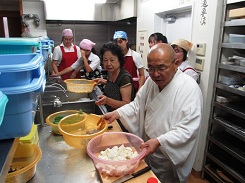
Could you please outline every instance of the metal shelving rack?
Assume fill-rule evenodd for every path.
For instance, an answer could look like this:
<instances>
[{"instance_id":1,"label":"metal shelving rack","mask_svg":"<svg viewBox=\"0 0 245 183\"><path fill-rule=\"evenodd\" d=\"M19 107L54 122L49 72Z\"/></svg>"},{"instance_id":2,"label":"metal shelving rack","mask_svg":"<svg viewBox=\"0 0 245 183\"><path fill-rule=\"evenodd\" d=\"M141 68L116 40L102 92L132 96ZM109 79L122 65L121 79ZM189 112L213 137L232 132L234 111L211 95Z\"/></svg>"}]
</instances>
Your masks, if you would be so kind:
<instances>
[{"instance_id":1,"label":"metal shelving rack","mask_svg":"<svg viewBox=\"0 0 245 183\"><path fill-rule=\"evenodd\" d=\"M225 73L233 75L239 74L243 77L243 81L245 81L245 67L234 64L233 65L227 64L228 57L238 54L244 57L245 49L245 44L239 43L228 43L229 34L244 34L245 30L245 19L238 19L232 20L229 16L229 10L236 8L245 8L245 0L224 0L223 9L223 19L221 25L221 32L219 48L219 58L217 62L214 90L208 131L203 172L203 176L211 182L227 183L228 182L245 182L245 104L245 90L241 90L231 87L220 80L220 76ZM235 100L227 102L223 102L217 99L217 96L222 96L228 98L232 96Z\"/></svg>"}]
</instances>

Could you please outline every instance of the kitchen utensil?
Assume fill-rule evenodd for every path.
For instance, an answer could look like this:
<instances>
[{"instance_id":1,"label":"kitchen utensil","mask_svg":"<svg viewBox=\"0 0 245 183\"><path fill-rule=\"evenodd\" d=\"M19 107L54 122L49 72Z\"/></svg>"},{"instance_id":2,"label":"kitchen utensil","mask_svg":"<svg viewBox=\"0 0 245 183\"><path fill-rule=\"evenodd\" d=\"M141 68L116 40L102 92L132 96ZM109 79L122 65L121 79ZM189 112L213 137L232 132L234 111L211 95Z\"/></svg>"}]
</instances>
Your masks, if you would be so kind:
<instances>
[{"instance_id":1,"label":"kitchen utensil","mask_svg":"<svg viewBox=\"0 0 245 183\"><path fill-rule=\"evenodd\" d=\"M130 174L127 175L122 177L112 183L122 183L126 181L139 176L151 170L151 167L150 166L146 166L146 167L134 173Z\"/></svg>"},{"instance_id":2,"label":"kitchen utensil","mask_svg":"<svg viewBox=\"0 0 245 183\"><path fill-rule=\"evenodd\" d=\"M67 79L64 81L66 84L68 92L69 91L77 93L91 93L93 90L95 86L96 82L92 80L82 79Z\"/></svg>"},{"instance_id":3,"label":"kitchen utensil","mask_svg":"<svg viewBox=\"0 0 245 183\"><path fill-rule=\"evenodd\" d=\"M86 134L92 134L96 133L100 131L103 125L102 121L103 123L103 118L100 116L93 114L90 115L94 115L100 117L99 121L97 123L97 127L96 128L92 128L91 130L91 128L86 130ZM85 127L86 129L86 125L85 123Z\"/></svg>"},{"instance_id":4,"label":"kitchen utensil","mask_svg":"<svg viewBox=\"0 0 245 183\"><path fill-rule=\"evenodd\" d=\"M73 114L79 113L79 111L77 110L67 110L63 111L60 111L49 115L46 119L47 120L45 120L48 125L50 125L51 128L53 133L58 134L56 135L61 135L61 134L58 129L58 124L55 124L54 121L56 117L63 117L61 116L65 117Z\"/></svg>"},{"instance_id":5,"label":"kitchen utensil","mask_svg":"<svg viewBox=\"0 0 245 183\"><path fill-rule=\"evenodd\" d=\"M88 142L89 142L89 140L103 133L107 130L108 127L107 122L106 120L102 120L101 126L98 130L97 125L97 123L100 119L101 117L97 115L89 114L85 117L87 118L81 123L77 123L72 125L65 125L64 123L67 117L62 118L59 123L58 125L58 129L59 131L63 136L65 142L69 145L73 147L85 150ZM90 134L90 131L88 134L87 130L93 130L91 129L96 129L97 132L94 132Z\"/></svg>"},{"instance_id":6,"label":"kitchen utensil","mask_svg":"<svg viewBox=\"0 0 245 183\"><path fill-rule=\"evenodd\" d=\"M96 87L95 85L93 92L92 91L93 97L93 99L96 101L98 101L98 97L96 97L103 94L97 85ZM106 114L108 112L106 107L104 105L100 105L97 107L99 107L102 113L102 114Z\"/></svg>"},{"instance_id":7,"label":"kitchen utensil","mask_svg":"<svg viewBox=\"0 0 245 183\"><path fill-rule=\"evenodd\" d=\"M10 170L6 178L6 183L12 183L27 182L35 175L36 171L36 166L37 164L40 160L42 156L42 152L38 145L34 144L33 144L28 148L28 151L30 147L34 153L30 156L28 157L25 156L16 158L15 155L13 159L10 168ZM16 155L19 152L15 152Z\"/></svg>"}]
</instances>

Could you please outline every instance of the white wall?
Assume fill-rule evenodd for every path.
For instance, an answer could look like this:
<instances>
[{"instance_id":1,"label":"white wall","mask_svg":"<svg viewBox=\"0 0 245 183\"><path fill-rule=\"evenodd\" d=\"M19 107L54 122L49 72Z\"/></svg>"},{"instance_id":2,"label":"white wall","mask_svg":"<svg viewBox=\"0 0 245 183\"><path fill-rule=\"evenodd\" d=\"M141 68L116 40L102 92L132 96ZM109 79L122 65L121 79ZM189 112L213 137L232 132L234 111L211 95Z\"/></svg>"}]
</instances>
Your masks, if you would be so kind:
<instances>
[{"instance_id":1,"label":"white wall","mask_svg":"<svg viewBox=\"0 0 245 183\"><path fill-rule=\"evenodd\" d=\"M186 39L187 40L191 40L192 38L192 33L191 35L192 27L192 20L193 20L191 16L191 11L189 11L185 13L180 13L176 14L176 18L177 16L175 23L169 23L162 21L166 24L164 26L166 30L165 33L165 34L167 37L169 43L171 43L176 40L180 38ZM181 31L177 31L175 30L180 30L181 28Z\"/></svg>"},{"instance_id":2,"label":"white wall","mask_svg":"<svg viewBox=\"0 0 245 183\"><path fill-rule=\"evenodd\" d=\"M38 1L33 1L33 2L29 0L27 1L23 0L23 14L37 14L39 16L40 20L40 25L38 27L34 25L33 19L25 19L28 24L29 24L30 32L33 37L44 36L48 35L47 34L46 28L46 24L44 10L44 2L42 1L36 2Z\"/></svg>"},{"instance_id":3,"label":"white wall","mask_svg":"<svg viewBox=\"0 0 245 183\"><path fill-rule=\"evenodd\" d=\"M197 171L201 171L204 156L204 152L206 143L206 137L209 119L211 104L213 88L214 75L218 52L217 51L220 32L220 26L222 7L223 0L193 0L194 4L193 13L193 18L192 41L194 45L201 42L205 42L207 46L206 47L205 64L203 72L201 72L201 78L200 87L203 93L204 103L203 119L200 132L198 152L196 158L195 163L193 168ZM160 32L164 33L162 30L162 21L160 17L154 14L165 11L170 9L174 9L179 6L184 1L174 0L170 1L154 0L138 0L137 9L138 7L137 22L137 32L141 30L147 30L149 35L155 32ZM193 64L195 61L195 55L192 51L191 55L192 54L190 62ZM205 18L207 24L201 25L201 24ZM139 48L139 40L137 40L137 48ZM201 15L203 10L204 12L203 16ZM175 31L181 31L180 29Z\"/></svg>"},{"instance_id":4,"label":"white wall","mask_svg":"<svg viewBox=\"0 0 245 183\"><path fill-rule=\"evenodd\" d=\"M206 42L207 46L206 47L205 63L204 70L202 73L200 86L202 90L204 99L204 110L200 136L198 153L196 158L196 162L193 168L199 171L201 168L204 152L206 140L206 136L208 125L211 107L211 103L213 91L213 86L215 70L216 65L218 57L218 44L220 36L220 28L221 24L222 8L223 0L219 0L215 1L211 0L206 0L208 6L206 9L207 14L206 18L206 25L201 25L203 18L201 15L203 9L202 5L205 0L196 0L194 15L193 33L192 37L194 43L202 42Z\"/></svg>"},{"instance_id":5,"label":"white wall","mask_svg":"<svg viewBox=\"0 0 245 183\"><path fill-rule=\"evenodd\" d=\"M155 32L160 32L164 34L165 36L166 31L163 24L164 24L162 18L155 14L161 12L168 10L179 5L179 0L164 1L160 0L137 0L137 32L141 31L145 31L148 33L147 40L149 36L149 35ZM139 51L139 40L137 40L137 44L136 46L138 53ZM146 64L146 57L144 57L143 61L145 66Z\"/></svg>"}]
</instances>

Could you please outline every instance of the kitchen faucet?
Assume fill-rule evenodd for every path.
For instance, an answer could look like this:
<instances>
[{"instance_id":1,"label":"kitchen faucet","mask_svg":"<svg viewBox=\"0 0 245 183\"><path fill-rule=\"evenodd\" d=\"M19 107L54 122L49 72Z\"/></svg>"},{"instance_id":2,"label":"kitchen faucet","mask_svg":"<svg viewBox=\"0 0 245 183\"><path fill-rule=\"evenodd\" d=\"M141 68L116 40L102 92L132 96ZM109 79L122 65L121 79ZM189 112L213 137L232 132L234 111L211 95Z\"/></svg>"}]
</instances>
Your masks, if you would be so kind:
<instances>
[{"instance_id":1,"label":"kitchen faucet","mask_svg":"<svg viewBox=\"0 0 245 183\"><path fill-rule=\"evenodd\" d=\"M46 87L44 88L54 88L61 89L66 97L68 98L68 95L66 94L66 90L61 84L57 83L53 83L49 85L44 86Z\"/></svg>"}]
</instances>

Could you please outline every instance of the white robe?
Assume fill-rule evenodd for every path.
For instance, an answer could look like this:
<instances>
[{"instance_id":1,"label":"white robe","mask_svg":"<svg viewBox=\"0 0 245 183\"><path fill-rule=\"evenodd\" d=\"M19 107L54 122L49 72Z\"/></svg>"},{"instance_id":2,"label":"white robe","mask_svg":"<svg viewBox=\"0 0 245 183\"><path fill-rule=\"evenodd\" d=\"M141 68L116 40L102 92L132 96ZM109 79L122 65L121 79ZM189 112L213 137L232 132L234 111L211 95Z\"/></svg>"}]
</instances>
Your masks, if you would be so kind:
<instances>
[{"instance_id":1,"label":"white robe","mask_svg":"<svg viewBox=\"0 0 245 183\"><path fill-rule=\"evenodd\" d=\"M134 101L118 109L117 110L125 127L131 132L141 137L146 141L150 138L157 138L161 145L155 152L147 157L148 163L151 165L154 172L158 177L161 182L186 182L192 168L195 158L197 146L197 139L201 120L203 99L201 91L195 80L178 70L170 83L159 93L159 88L150 77L139 91Z\"/></svg>"}]
</instances>

